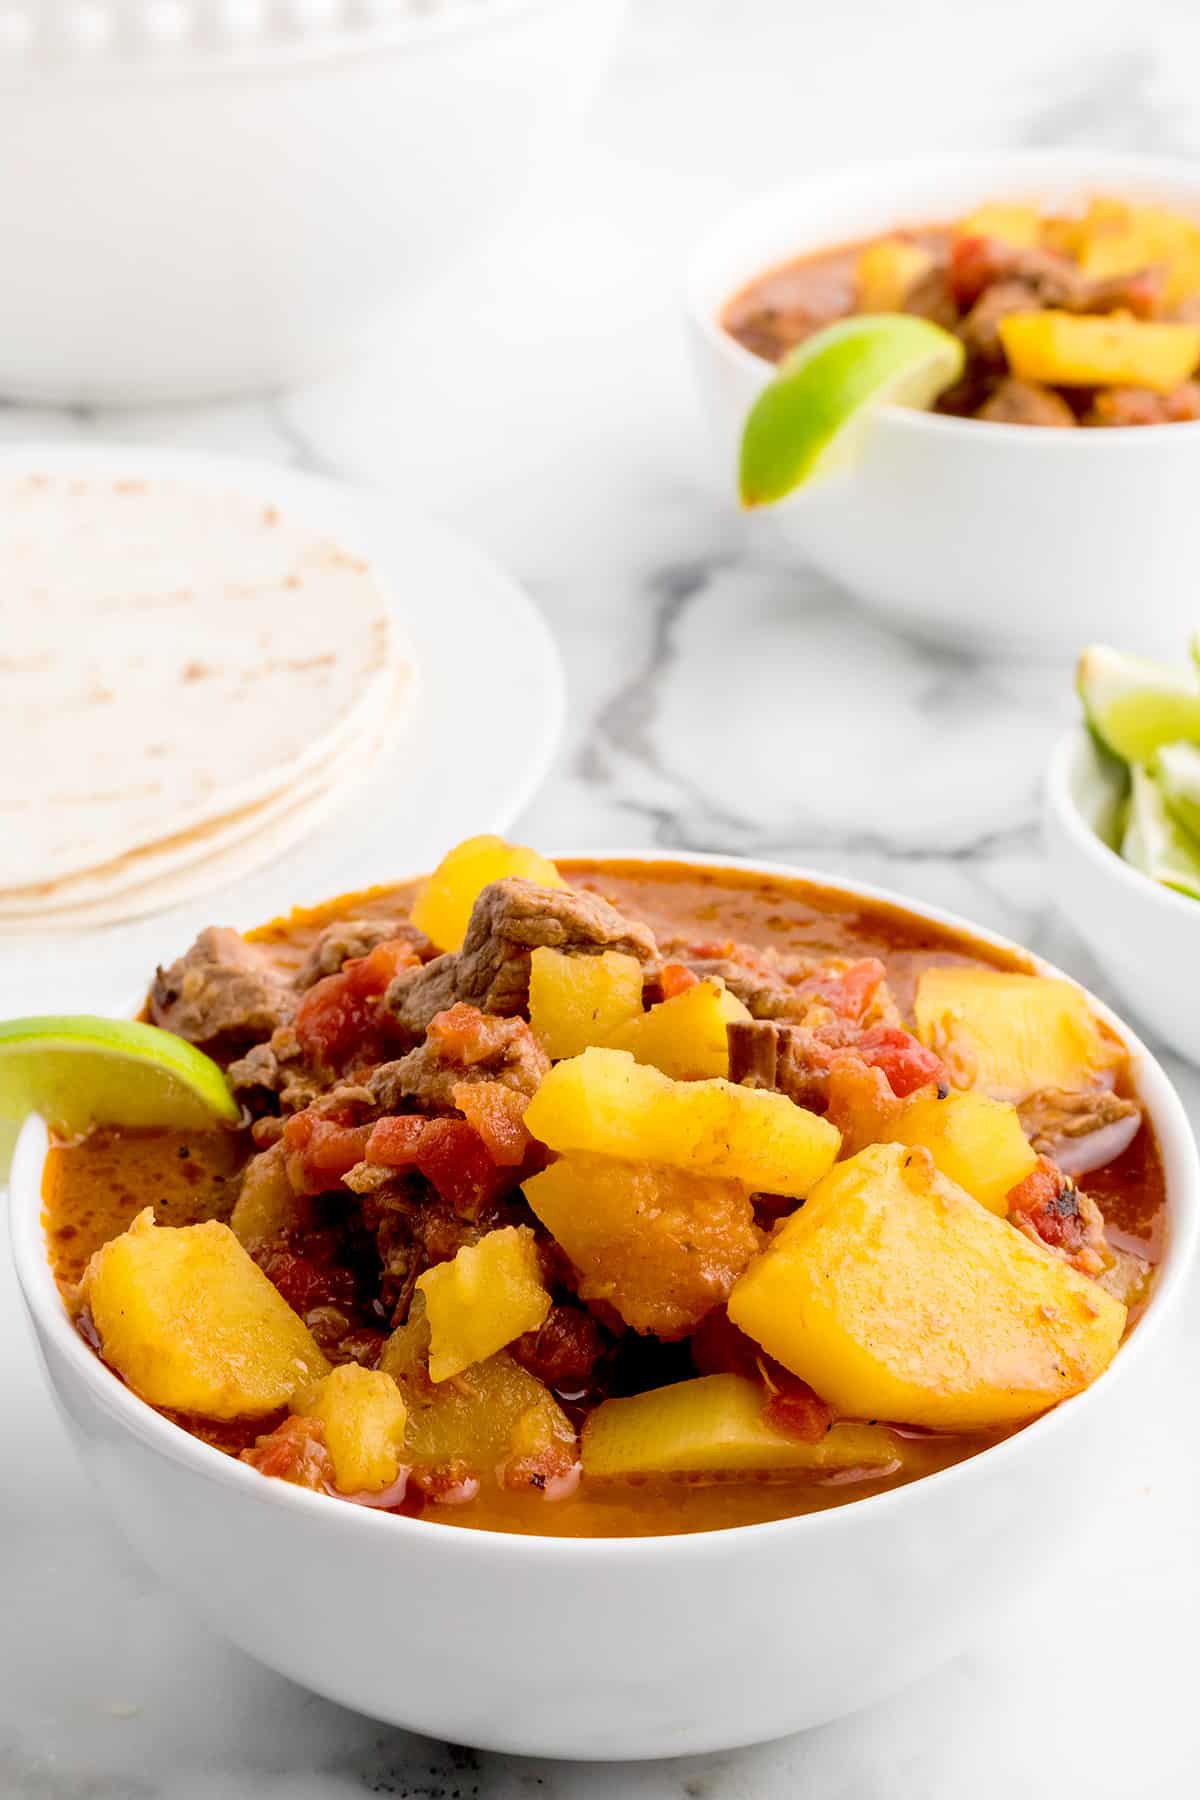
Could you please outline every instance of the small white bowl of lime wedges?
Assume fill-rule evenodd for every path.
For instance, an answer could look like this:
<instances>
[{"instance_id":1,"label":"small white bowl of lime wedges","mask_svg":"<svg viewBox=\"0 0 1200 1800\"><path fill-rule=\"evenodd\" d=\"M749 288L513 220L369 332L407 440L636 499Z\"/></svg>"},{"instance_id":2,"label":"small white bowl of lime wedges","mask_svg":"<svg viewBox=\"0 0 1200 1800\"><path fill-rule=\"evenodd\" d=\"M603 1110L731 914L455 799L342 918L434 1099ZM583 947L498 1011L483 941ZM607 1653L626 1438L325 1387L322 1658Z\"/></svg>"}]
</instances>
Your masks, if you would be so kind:
<instances>
[{"instance_id":1,"label":"small white bowl of lime wedges","mask_svg":"<svg viewBox=\"0 0 1200 1800\"><path fill-rule=\"evenodd\" d=\"M1083 652L1078 683L1086 719L1060 742L1050 763L1045 794L1045 831L1053 894L1061 911L1100 961L1132 1013L1166 1044L1193 1062L1200 1063L1200 693L1200 643L1196 641L1191 668L1160 665L1098 646Z\"/></svg>"}]
</instances>

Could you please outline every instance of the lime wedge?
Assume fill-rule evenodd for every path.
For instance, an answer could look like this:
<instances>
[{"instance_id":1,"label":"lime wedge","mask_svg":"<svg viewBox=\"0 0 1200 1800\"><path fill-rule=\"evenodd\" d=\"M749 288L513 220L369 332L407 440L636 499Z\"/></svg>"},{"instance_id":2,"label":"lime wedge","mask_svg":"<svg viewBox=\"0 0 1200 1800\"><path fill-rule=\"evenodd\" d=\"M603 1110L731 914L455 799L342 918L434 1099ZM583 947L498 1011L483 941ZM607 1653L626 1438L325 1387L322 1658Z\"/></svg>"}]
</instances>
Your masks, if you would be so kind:
<instances>
[{"instance_id":1,"label":"lime wedge","mask_svg":"<svg viewBox=\"0 0 1200 1800\"><path fill-rule=\"evenodd\" d=\"M1157 783L1147 769L1133 769L1130 813L1122 846L1123 858L1153 879L1200 900L1200 842L1180 826L1168 809Z\"/></svg>"},{"instance_id":2,"label":"lime wedge","mask_svg":"<svg viewBox=\"0 0 1200 1800\"><path fill-rule=\"evenodd\" d=\"M0 1131L35 1111L66 1135L82 1132L93 1124L202 1128L239 1121L241 1111L230 1093L223 1071L212 1059L177 1036L144 1023L89 1016L63 1016L0 1021Z\"/></svg>"},{"instance_id":3,"label":"lime wedge","mask_svg":"<svg viewBox=\"0 0 1200 1800\"><path fill-rule=\"evenodd\" d=\"M1155 754L1150 766L1168 811L1185 830L1200 840L1200 746L1189 744L1172 744L1161 747Z\"/></svg>"},{"instance_id":4,"label":"lime wedge","mask_svg":"<svg viewBox=\"0 0 1200 1800\"><path fill-rule=\"evenodd\" d=\"M1128 762L1147 762L1161 746L1182 741L1200 743L1200 688L1194 675L1102 646L1091 646L1082 653L1077 672L1077 687L1089 725L1107 747Z\"/></svg>"},{"instance_id":5,"label":"lime wedge","mask_svg":"<svg viewBox=\"0 0 1200 1800\"><path fill-rule=\"evenodd\" d=\"M962 374L965 350L958 338L924 319L906 314L878 314L842 319L810 337L788 355L751 410L744 427L740 464L740 494L744 506L753 507L777 501L820 474L853 461L857 431L871 408L890 403L925 409Z\"/></svg>"}]
</instances>

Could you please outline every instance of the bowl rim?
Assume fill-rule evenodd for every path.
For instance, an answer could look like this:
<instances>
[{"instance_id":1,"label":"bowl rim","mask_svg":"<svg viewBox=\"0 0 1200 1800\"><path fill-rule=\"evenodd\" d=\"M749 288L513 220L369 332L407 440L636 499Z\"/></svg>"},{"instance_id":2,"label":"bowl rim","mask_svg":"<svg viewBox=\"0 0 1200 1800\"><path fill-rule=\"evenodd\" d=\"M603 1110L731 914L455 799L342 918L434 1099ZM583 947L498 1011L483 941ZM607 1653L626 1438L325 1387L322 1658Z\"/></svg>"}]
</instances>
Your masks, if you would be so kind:
<instances>
[{"instance_id":1,"label":"bowl rim","mask_svg":"<svg viewBox=\"0 0 1200 1800\"><path fill-rule=\"evenodd\" d=\"M1135 182L1192 190L1200 221L1200 164L1187 158L1060 146L1043 149L975 150L920 154L892 160L864 159L775 184L743 196L691 249L684 279L684 307L708 353L761 384L771 365L736 341L720 322L720 309L744 284L788 259L759 259L748 274L721 283L713 272L718 266L741 259L732 250L753 227L834 197L860 198L872 191L905 193L911 185L933 188L993 172L1001 198L1007 185L1074 178L1083 192L1101 182ZM1135 426L1119 426L1085 432L1033 431L1028 426L988 421L984 443L1037 445L1039 454L1061 455L1069 444L1074 454L1115 456L1129 453L1134 443L1162 441L1160 433ZM980 441L979 421L886 403L874 409L874 422L888 430L945 439L950 448L962 441ZM1200 420L1172 422L1172 443L1200 438ZM833 247L841 240L834 231L827 240ZM714 305L713 290L722 296Z\"/></svg>"},{"instance_id":2,"label":"bowl rim","mask_svg":"<svg viewBox=\"0 0 1200 1800\"><path fill-rule=\"evenodd\" d=\"M1200 1244L1200 1155L1182 1102L1158 1060L1111 1008L1089 993L1089 1001L1130 1050L1139 1095L1155 1128L1168 1178L1168 1224L1164 1254L1146 1311L1109 1366L1089 1388L1052 1408L998 1443L901 1487L863 1496L842 1506L760 1523L662 1537L561 1537L458 1528L452 1523L395 1515L270 1479L185 1431L128 1388L75 1331L54 1279L42 1225L42 1182L49 1135L43 1119L31 1114L21 1129L12 1165L8 1211L18 1284L37 1331L65 1360L96 1406L143 1445L203 1480L231 1487L249 1500L325 1518L331 1530L377 1533L380 1545L411 1537L427 1553L488 1560L509 1555L522 1565L669 1558L678 1563L770 1547L783 1537L802 1533L806 1542L853 1530L886 1529L893 1515L921 1506L921 1494L960 1485L965 1503L971 1487L1084 1416L1140 1362L1176 1308ZM557 852L562 861L674 863L705 870L750 872L770 880L808 883L902 910L1024 959L1041 973L1079 982L1012 940L947 910L918 903L890 889L800 865L686 851L581 849Z\"/></svg>"},{"instance_id":3,"label":"bowl rim","mask_svg":"<svg viewBox=\"0 0 1200 1800\"><path fill-rule=\"evenodd\" d=\"M1110 880L1126 888L1130 895L1149 905L1161 907L1200 926L1200 902L1156 880L1130 864L1101 837L1078 806L1072 791L1072 778L1086 757L1097 758L1099 754L1087 724L1079 723L1071 727L1056 743L1047 766L1045 788L1047 813L1056 828Z\"/></svg>"}]
</instances>

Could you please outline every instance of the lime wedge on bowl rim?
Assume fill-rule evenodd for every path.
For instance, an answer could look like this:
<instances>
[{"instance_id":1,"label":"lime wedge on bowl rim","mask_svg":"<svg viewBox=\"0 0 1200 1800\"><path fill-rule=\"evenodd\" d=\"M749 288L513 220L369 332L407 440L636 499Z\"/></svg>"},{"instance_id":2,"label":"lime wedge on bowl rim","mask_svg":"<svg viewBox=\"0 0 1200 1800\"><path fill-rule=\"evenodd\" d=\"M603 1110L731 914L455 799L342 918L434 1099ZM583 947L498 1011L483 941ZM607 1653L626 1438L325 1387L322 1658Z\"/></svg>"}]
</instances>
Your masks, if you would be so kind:
<instances>
[{"instance_id":1,"label":"lime wedge on bowl rim","mask_svg":"<svg viewBox=\"0 0 1200 1800\"><path fill-rule=\"evenodd\" d=\"M1200 744L1174 743L1161 747L1154 755L1150 767L1167 809L1182 828L1198 840L1197 848L1200 853Z\"/></svg>"},{"instance_id":2,"label":"lime wedge on bowl rim","mask_svg":"<svg viewBox=\"0 0 1200 1800\"><path fill-rule=\"evenodd\" d=\"M1200 899L1200 842L1181 827L1168 809L1157 782L1147 769L1138 766L1132 770L1132 787L1129 816L1122 845L1122 854L1126 860L1156 881L1191 897Z\"/></svg>"},{"instance_id":3,"label":"lime wedge on bowl rim","mask_svg":"<svg viewBox=\"0 0 1200 1800\"><path fill-rule=\"evenodd\" d=\"M49 1016L0 1021L0 1179L5 1175L16 1128L29 1113L38 1113L63 1134L74 1135L96 1124L132 1127L209 1128L218 1123L236 1124L242 1115L218 1064L181 1038L146 1023L91 1016Z\"/></svg>"},{"instance_id":4,"label":"lime wedge on bowl rim","mask_svg":"<svg viewBox=\"0 0 1200 1800\"><path fill-rule=\"evenodd\" d=\"M1077 672L1077 688L1089 726L1107 748L1128 762L1145 763L1164 745L1182 742L1200 743L1200 684L1192 674L1102 646L1091 646L1082 653Z\"/></svg>"},{"instance_id":5,"label":"lime wedge on bowl rim","mask_svg":"<svg viewBox=\"0 0 1200 1800\"><path fill-rule=\"evenodd\" d=\"M925 409L961 375L966 355L960 339L923 318L907 314L876 314L842 319L814 334L790 352L751 409L743 431L739 478L742 503L749 508L780 500L820 474L852 462L858 430L872 409L888 403Z\"/></svg>"}]
</instances>

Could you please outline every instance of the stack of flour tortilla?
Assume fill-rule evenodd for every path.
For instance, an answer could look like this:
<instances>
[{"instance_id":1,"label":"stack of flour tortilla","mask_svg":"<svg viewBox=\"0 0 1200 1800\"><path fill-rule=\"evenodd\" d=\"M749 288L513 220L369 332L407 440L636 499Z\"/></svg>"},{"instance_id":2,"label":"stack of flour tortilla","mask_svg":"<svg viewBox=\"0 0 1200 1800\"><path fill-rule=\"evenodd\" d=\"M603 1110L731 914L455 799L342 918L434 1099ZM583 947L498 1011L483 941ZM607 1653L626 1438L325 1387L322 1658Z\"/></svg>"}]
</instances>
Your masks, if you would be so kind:
<instances>
[{"instance_id":1,"label":"stack of flour tortilla","mask_svg":"<svg viewBox=\"0 0 1200 1800\"><path fill-rule=\"evenodd\" d=\"M0 482L0 932L93 927L183 902L270 863L341 803L378 758L403 710L410 674L394 640L385 593L367 564L262 501L178 484L53 475Z\"/></svg>"}]
</instances>

